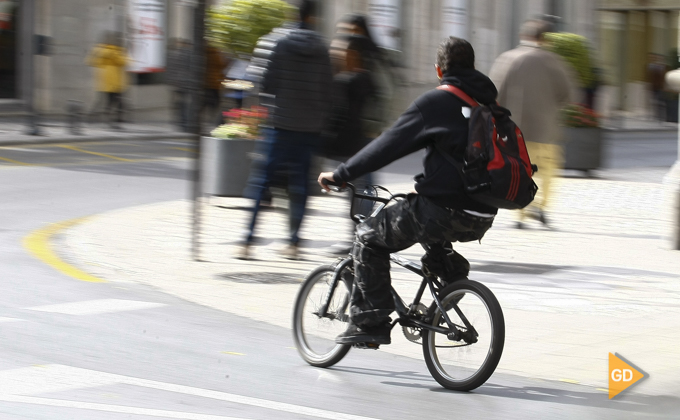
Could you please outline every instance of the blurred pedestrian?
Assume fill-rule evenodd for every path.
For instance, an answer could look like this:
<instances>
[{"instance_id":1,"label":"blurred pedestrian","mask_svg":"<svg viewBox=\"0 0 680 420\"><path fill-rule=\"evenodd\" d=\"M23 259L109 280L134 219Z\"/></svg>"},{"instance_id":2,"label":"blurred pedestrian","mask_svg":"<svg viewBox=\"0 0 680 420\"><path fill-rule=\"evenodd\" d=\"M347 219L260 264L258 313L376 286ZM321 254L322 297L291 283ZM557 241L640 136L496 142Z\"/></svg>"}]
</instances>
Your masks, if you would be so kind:
<instances>
[{"instance_id":1,"label":"blurred pedestrian","mask_svg":"<svg viewBox=\"0 0 680 420\"><path fill-rule=\"evenodd\" d=\"M256 197L248 233L243 246L237 256L243 259L249 258L262 197L278 169L283 166L288 169L288 181L290 236L289 243L282 253L285 258L295 259L299 257L299 232L305 211L309 184L309 171L312 152L320 143L320 134L331 107L332 72L328 49L322 37L312 29L316 18L315 2L307 0L301 2L299 10L301 22L297 28L277 28L258 42L253 65L263 67L254 71L261 76L260 93L267 101L262 101L269 109L269 127L266 131L266 160L262 178L257 182Z\"/></svg>"},{"instance_id":2,"label":"blurred pedestrian","mask_svg":"<svg viewBox=\"0 0 680 420\"><path fill-rule=\"evenodd\" d=\"M538 166L539 192L530 209L520 210L517 228L523 228L526 217L530 215L537 219L544 225L548 225L546 211L552 189L552 181L562 164L561 128L559 122L559 112L570 100L572 82L567 65L559 56L543 48L543 34L547 32L551 25L547 22L539 20L529 20L522 25L520 33L520 45L516 48L500 55L493 64L489 75L499 91L498 103L511 111L513 119L522 130L532 162Z\"/></svg>"},{"instance_id":3,"label":"blurred pedestrian","mask_svg":"<svg viewBox=\"0 0 680 420\"><path fill-rule=\"evenodd\" d=\"M112 128L119 128L119 124L123 122L123 115L124 107L122 94L126 90L128 85L126 72L125 68L129 61L126 51L121 45L120 37L114 33L110 32L106 34L102 43L96 45L87 58L88 65L96 68L96 87L98 92L100 92L99 97L92 110L91 114L94 114L100 103L106 102L105 111L108 121Z\"/></svg>"},{"instance_id":4,"label":"blurred pedestrian","mask_svg":"<svg viewBox=\"0 0 680 420\"><path fill-rule=\"evenodd\" d=\"M647 69L647 82L648 82L651 95L651 104L654 118L660 121L665 121L666 119L664 94L665 88L665 75L668 69L664 59L664 56L659 54L649 54Z\"/></svg>"},{"instance_id":5,"label":"blurred pedestrian","mask_svg":"<svg viewBox=\"0 0 680 420\"><path fill-rule=\"evenodd\" d=\"M190 65L191 61L191 44L188 40L177 38L172 40L168 54L166 73L166 83L173 87L173 93L172 102L177 126L182 131L188 131L188 108L190 103L191 83Z\"/></svg>"},{"instance_id":6,"label":"blurred pedestrian","mask_svg":"<svg viewBox=\"0 0 680 420\"><path fill-rule=\"evenodd\" d=\"M365 71L369 72L373 81L374 90L367 99L365 108L362 117L365 130L369 139L373 139L379 136L386 127L389 120L389 105L394 94L394 79L391 65L388 61L385 54L375 42L369 29L367 18L360 14L350 14L343 17L336 26L336 32L337 36L350 35L364 38L362 57L362 63Z\"/></svg>"},{"instance_id":7,"label":"blurred pedestrian","mask_svg":"<svg viewBox=\"0 0 680 420\"><path fill-rule=\"evenodd\" d=\"M366 64L366 55L370 45L365 37L357 35L339 35L331 43L330 53L335 73L333 81L333 106L329 121L324 133L325 154L332 162L333 168L355 154L370 142L369 136L364 125L364 117L365 107L369 98L375 94L374 83ZM353 181L356 188L367 193L372 193L367 188L373 184L371 172ZM352 240L336 244L331 247L331 252L338 254L347 254L352 248ZM366 201L367 204L355 210L360 214L369 216L372 202ZM354 227L350 233L353 239Z\"/></svg>"},{"instance_id":8,"label":"blurred pedestrian","mask_svg":"<svg viewBox=\"0 0 680 420\"><path fill-rule=\"evenodd\" d=\"M203 107L208 109L208 114L207 123L212 126L223 124L223 119L220 106L221 100L220 92L222 83L224 79L224 73L227 63L219 49L211 45L206 45L206 61L205 90L204 103Z\"/></svg>"}]
</instances>

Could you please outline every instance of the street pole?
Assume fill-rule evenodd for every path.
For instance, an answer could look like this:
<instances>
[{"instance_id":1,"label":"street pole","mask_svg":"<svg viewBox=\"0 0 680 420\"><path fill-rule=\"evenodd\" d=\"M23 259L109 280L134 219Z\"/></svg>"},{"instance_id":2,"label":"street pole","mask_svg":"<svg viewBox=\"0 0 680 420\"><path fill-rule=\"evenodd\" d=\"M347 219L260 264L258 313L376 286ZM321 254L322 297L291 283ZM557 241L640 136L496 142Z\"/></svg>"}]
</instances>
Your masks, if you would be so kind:
<instances>
[{"instance_id":1,"label":"street pole","mask_svg":"<svg viewBox=\"0 0 680 420\"><path fill-rule=\"evenodd\" d=\"M204 37L206 6L206 0L198 0L194 12L194 39L190 67L192 85L188 124L189 132L194 135L195 155L193 161L193 180L191 190L193 201L192 242L192 256L194 260L200 261L200 244L201 210L202 193L201 182L201 110L203 102L203 86L205 70L205 56Z\"/></svg>"},{"instance_id":2,"label":"street pole","mask_svg":"<svg viewBox=\"0 0 680 420\"><path fill-rule=\"evenodd\" d=\"M22 2L20 8L22 29L21 46L21 51L23 56L21 61L22 71L22 92L21 96L25 104L25 110L27 114L27 135L40 135L37 120L37 116L34 109L35 59L35 0L26 0Z\"/></svg>"},{"instance_id":3,"label":"street pole","mask_svg":"<svg viewBox=\"0 0 680 420\"><path fill-rule=\"evenodd\" d=\"M670 195L672 208L672 222L671 249L680 250L680 131L678 137L678 155L675 163L664 178L664 184L666 184ZM680 90L680 69L671 71L666 74L666 83L676 90Z\"/></svg>"},{"instance_id":4,"label":"street pole","mask_svg":"<svg viewBox=\"0 0 680 420\"><path fill-rule=\"evenodd\" d=\"M676 161L664 178L663 182L667 187L671 205L671 239L670 243L671 249L680 250L680 130L678 136L678 155ZM669 86L677 91L680 90L680 69L668 72L665 77L666 82ZM679 33L677 42L680 43L680 35ZM680 54L677 59L680 60ZM680 21L680 17L677 19ZM677 127L680 129L680 125Z\"/></svg>"}]
</instances>

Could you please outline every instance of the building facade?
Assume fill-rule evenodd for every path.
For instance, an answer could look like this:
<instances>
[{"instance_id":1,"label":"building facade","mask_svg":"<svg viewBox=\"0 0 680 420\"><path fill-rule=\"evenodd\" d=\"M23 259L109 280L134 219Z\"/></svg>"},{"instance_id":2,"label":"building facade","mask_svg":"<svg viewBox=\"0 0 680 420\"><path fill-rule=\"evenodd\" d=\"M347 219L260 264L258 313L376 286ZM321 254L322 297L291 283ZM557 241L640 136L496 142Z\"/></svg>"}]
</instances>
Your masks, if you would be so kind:
<instances>
[{"instance_id":1,"label":"building facade","mask_svg":"<svg viewBox=\"0 0 680 420\"><path fill-rule=\"evenodd\" d=\"M398 114L418 95L436 85L437 81L433 67L437 47L441 40L451 35L468 39L475 49L477 68L487 74L494 61L501 53L517 46L519 42L519 29L524 21L533 17L549 15L557 18L559 30L577 33L589 39L594 49L598 47L599 35L595 0L367 0L335 0L321 2L325 18L323 29L324 34L329 37L333 34L335 22L347 13L361 13L367 15L372 23L373 34L384 47L398 50L394 60L400 67L402 86L399 90L400 95L393 103L393 115Z\"/></svg>"},{"instance_id":2,"label":"building facade","mask_svg":"<svg viewBox=\"0 0 680 420\"><path fill-rule=\"evenodd\" d=\"M669 69L678 68L678 22L680 7L680 0L601 0L598 5L598 13L600 32L600 64L603 71L603 80L606 86L607 109L621 110L642 116L649 115L649 84L647 68L654 55L661 56Z\"/></svg>"},{"instance_id":3,"label":"building facade","mask_svg":"<svg viewBox=\"0 0 680 420\"><path fill-rule=\"evenodd\" d=\"M648 53L664 54L672 64L677 63L678 15L680 0L341 0L318 0L323 17L319 29L328 39L333 35L336 22L346 13L360 13L368 16L378 42L392 51L400 85L393 105L395 114L403 110L413 98L436 84L433 66L437 46L444 37L455 35L469 39L477 52L477 68L487 73L497 55L518 45L518 31L524 20L539 15L558 16L558 29L582 35L589 39L605 86L600 91L598 107L605 114L612 110L645 111L645 69ZM170 88L164 84L163 67L169 39L175 38L192 39L195 0L0 0L0 110L11 106L18 107L30 97L36 110L42 115L64 115L69 100L82 101L87 109L96 102L94 70L86 64L87 53L108 33L118 33L132 56L151 57L150 62L134 66L126 99L128 106L140 120L169 119ZM26 69L31 69L32 78L27 77Z\"/></svg>"},{"instance_id":4,"label":"building facade","mask_svg":"<svg viewBox=\"0 0 680 420\"><path fill-rule=\"evenodd\" d=\"M87 57L95 45L113 36L121 46L125 47L131 60L128 70L129 87L124 96L126 105L134 119L145 120L169 120L170 89L162 82L168 41L173 37L191 38L195 1L186 0L0 0L0 112L9 113L25 110L28 104L39 114L48 118L58 118L66 114L69 101L80 101L88 111L100 100L95 90L94 69L87 65Z\"/></svg>"}]
</instances>

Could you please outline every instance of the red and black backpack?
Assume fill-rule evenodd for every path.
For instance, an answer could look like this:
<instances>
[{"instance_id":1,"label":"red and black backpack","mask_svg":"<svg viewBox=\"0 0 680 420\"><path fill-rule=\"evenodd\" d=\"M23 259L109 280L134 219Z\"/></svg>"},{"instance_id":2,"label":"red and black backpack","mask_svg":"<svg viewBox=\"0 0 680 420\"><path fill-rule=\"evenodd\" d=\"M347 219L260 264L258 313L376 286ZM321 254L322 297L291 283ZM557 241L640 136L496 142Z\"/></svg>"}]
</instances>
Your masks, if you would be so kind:
<instances>
[{"instance_id":1,"label":"red and black backpack","mask_svg":"<svg viewBox=\"0 0 680 420\"><path fill-rule=\"evenodd\" d=\"M448 92L469 104L472 109L469 121L468 142L463 163L458 162L442 149L441 144L435 144L438 151L460 171L467 194L476 201L496 208L513 209L522 209L532 202L538 189L532 177L537 167L531 164L522 132L510 118L510 111L495 104L487 106L477 102L459 88L449 85L441 85L437 88Z\"/></svg>"}]
</instances>

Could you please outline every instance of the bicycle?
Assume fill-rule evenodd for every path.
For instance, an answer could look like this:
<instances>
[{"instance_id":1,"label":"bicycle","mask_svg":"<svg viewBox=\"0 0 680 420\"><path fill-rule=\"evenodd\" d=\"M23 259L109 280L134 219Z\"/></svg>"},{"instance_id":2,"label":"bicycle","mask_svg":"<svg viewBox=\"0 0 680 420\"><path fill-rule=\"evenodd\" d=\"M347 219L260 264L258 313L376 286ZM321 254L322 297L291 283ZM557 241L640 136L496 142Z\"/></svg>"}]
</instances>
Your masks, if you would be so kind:
<instances>
[{"instance_id":1,"label":"bicycle","mask_svg":"<svg viewBox=\"0 0 680 420\"><path fill-rule=\"evenodd\" d=\"M392 286L391 291L395 302L397 319L391 322L391 329L399 323L408 340L422 345L424 358L428 369L435 380L444 388L460 391L469 391L482 385L492 375L500 360L504 345L505 329L503 313L499 303L491 291L481 283L465 278L448 282L428 271L424 272L421 264L409 260L397 254L390 254L391 261L423 278L412 303L407 306ZM332 264L318 267L307 276L297 295L293 315L293 336L299 353L306 362L315 367L329 367L340 362L353 345L335 343L334 338L347 329L349 318L350 295L353 287L353 259L351 255L337 260ZM371 201L377 206L369 217L373 217L393 200L406 198L405 194L392 194L382 186L373 186L373 192L386 191L390 198L358 193L352 184L346 183L346 187L352 194L350 217L357 223L365 220L366 216L354 213L357 199ZM421 302L426 286L431 293L434 301L428 307ZM378 349L377 345L361 344L354 347ZM335 186L334 191L345 191Z\"/></svg>"}]
</instances>

